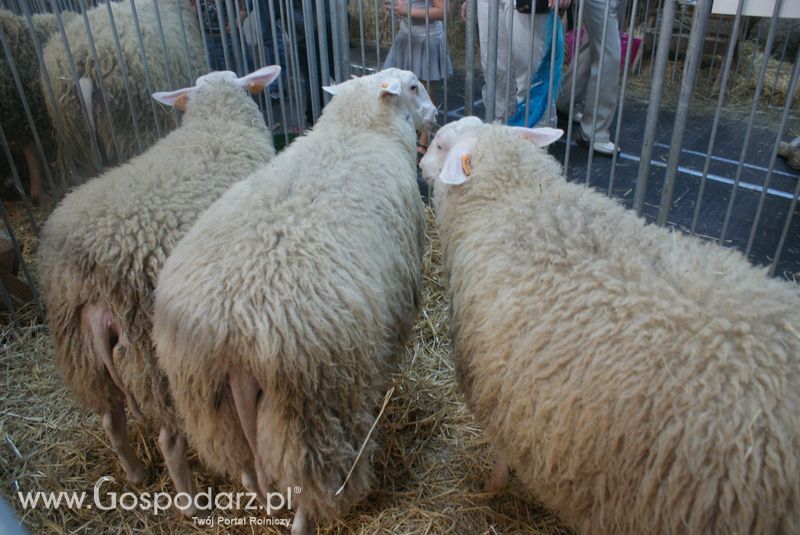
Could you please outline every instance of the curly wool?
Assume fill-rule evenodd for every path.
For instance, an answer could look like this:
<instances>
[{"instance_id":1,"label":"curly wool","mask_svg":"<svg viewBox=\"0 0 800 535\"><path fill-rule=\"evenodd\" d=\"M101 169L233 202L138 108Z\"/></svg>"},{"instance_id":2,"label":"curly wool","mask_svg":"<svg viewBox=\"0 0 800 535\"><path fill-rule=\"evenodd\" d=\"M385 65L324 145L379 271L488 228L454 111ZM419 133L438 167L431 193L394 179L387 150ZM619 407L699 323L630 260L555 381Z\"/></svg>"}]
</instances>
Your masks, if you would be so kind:
<instances>
[{"instance_id":1,"label":"curly wool","mask_svg":"<svg viewBox=\"0 0 800 535\"><path fill-rule=\"evenodd\" d=\"M133 110L132 114L106 5L102 4L86 12L97 53L102 81L98 76L83 15L64 24L69 47L74 59L78 77L91 79L94 84L94 97L91 106L97 132L97 142L104 161L99 161L91 143L92 138L81 99L72 75L64 42L60 34L53 37L44 49L44 63L58 103L58 111L47 102L49 114L61 113L64 131L58 131L59 159L65 167L67 158L71 156L81 174L89 176L99 173L104 164L110 166L124 162L140 152L132 124L137 123L141 134L142 150L146 149L176 125L171 109L160 106L152 107L150 91L165 91L192 84L195 78L206 72L205 54L197 20L186 0L165 0L157 3L166 47L164 51L153 1L138 0L135 5L147 63L147 74L142 58L130 2L110 2L125 65ZM101 94L101 81L108 93L109 109L107 113ZM118 144L114 144L111 132L112 123Z\"/></svg>"},{"instance_id":2,"label":"curly wool","mask_svg":"<svg viewBox=\"0 0 800 535\"><path fill-rule=\"evenodd\" d=\"M187 434L204 463L238 480L242 472L253 473L253 460L225 381L230 370L249 370L264 389L257 411L257 444L267 474L280 486L299 485L304 489L299 499L314 519L323 519L338 515L368 492L371 481L370 455L375 446L371 439L342 496L336 496L376 416L397 354L408 337L420 303L421 257L424 247L424 218L415 180L413 126L389 104L377 102L378 87L374 77L348 81L351 90L335 96L312 131L276 157L270 165L236 186L206 211L169 257L158 283L153 336Z\"/></svg>"},{"instance_id":3,"label":"curly wool","mask_svg":"<svg viewBox=\"0 0 800 535\"><path fill-rule=\"evenodd\" d=\"M123 400L92 353L90 336L81 329L81 308L88 303L98 302L109 307L127 338L114 348L113 364L149 422L158 424L175 420L166 379L158 368L150 336L153 296L158 274L172 248L201 213L233 184L267 163L274 155L271 136L254 101L237 86L218 81L199 88L190 98L181 126L142 155L76 189L64 199L43 227L40 248L40 278L58 366L76 399L101 414Z\"/></svg>"},{"instance_id":4,"label":"curly wool","mask_svg":"<svg viewBox=\"0 0 800 535\"><path fill-rule=\"evenodd\" d=\"M469 182L452 188L438 183L435 199L452 295L452 332L458 379L471 409L534 495L582 533L797 533L800 529L800 361L800 301L796 290L751 266L740 253L648 224L609 198L586 187L565 182L558 162L501 127L487 127L476 143Z\"/></svg>"}]
</instances>

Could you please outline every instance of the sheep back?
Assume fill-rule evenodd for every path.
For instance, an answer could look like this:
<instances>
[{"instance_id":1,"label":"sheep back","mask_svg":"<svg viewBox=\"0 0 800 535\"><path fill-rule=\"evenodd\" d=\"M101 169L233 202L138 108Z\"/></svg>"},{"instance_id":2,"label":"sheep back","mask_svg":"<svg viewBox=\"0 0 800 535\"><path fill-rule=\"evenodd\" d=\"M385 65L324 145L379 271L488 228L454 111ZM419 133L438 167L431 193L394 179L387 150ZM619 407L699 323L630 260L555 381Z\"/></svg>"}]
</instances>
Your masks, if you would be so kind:
<instances>
[{"instance_id":1,"label":"sheep back","mask_svg":"<svg viewBox=\"0 0 800 535\"><path fill-rule=\"evenodd\" d=\"M563 180L560 166L550 157L506 131L493 127L480 137L472 161L473 173L467 185L437 191L436 200L452 296L452 331L458 378L470 407L536 497L583 533L791 533L800 530L800 411L800 337L800 309L797 292L784 283L767 277L766 270L752 267L740 253L648 224L603 194Z\"/></svg>"}]
</instances>

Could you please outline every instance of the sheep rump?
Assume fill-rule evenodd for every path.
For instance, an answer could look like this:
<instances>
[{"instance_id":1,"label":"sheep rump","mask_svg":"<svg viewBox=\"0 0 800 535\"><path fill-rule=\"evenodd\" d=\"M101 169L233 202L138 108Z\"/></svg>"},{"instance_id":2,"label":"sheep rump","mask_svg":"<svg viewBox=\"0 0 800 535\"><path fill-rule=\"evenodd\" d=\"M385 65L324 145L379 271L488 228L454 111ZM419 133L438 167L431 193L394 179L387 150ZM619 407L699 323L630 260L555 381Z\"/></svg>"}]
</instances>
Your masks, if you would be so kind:
<instances>
[{"instance_id":1,"label":"sheep rump","mask_svg":"<svg viewBox=\"0 0 800 535\"><path fill-rule=\"evenodd\" d=\"M109 112L102 101L101 88L83 16L74 17L64 25L78 77L91 80L94 88L89 111L95 125L95 133L87 122L81 96L72 77L64 42L60 34L53 37L44 49L44 62L58 105L57 111L47 102L49 115L61 114L65 131L57 133L60 165L66 170L66 158L71 156L81 174L89 176L99 173L105 165L121 164L140 152L132 124L137 123L141 134L142 150L146 150L167 132L177 126L171 110L157 105L153 110L130 2L110 2L110 5L125 63L133 111L130 107L106 5L102 3L86 12L97 53L102 80L109 97ZM155 9L152 2L139 0L135 5L147 61L147 69L153 92L192 84L195 78L206 71L206 61L198 23L186 0L165 0L158 3L158 11L163 29L166 51L162 49ZM96 139L101 159L97 158L91 142ZM115 146L111 133L112 123L119 147Z\"/></svg>"},{"instance_id":2,"label":"sheep rump","mask_svg":"<svg viewBox=\"0 0 800 535\"><path fill-rule=\"evenodd\" d=\"M120 393L108 379L105 369L87 356L93 354L90 335L81 326L81 308L88 303L100 303L112 311L114 318L123 326L124 336L114 348L113 362L123 382L130 389L148 423L176 422L165 377L157 365L150 336L153 295L158 273L175 243L204 209L223 194L231 185L268 161L274 154L271 137L254 102L237 87L210 83L193 94L181 128L168 135L146 153L81 186L65 198L44 225L40 248L40 278L54 344L56 362L74 396L84 405L97 412L106 412L121 401ZM214 94L213 102L203 95Z\"/></svg>"},{"instance_id":3,"label":"sheep rump","mask_svg":"<svg viewBox=\"0 0 800 535\"><path fill-rule=\"evenodd\" d=\"M335 498L378 411L396 356L410 333L420 301L421 258L424 246L424 218L415 180L413 127L387 111L379 112L356 93L335 96L310 134L298 139L266 168L238 184L214 204L176 247L161 274L157 291L153 336L187 434L204 463L234 478L253 471L253 456L239 422L228 384L230 374L243 372L256 377L263 391L257 409L257 447L267 475L281 487L300 485L304 491L297 499L313 518L332 518L368 493L372 477L368 459L375 446L371 439L342 495ZM374 126L386 123L390 136Z\"/></svg>"},{"instance_id":4,"label":"sheep rump","mask_svg":"<svg viewBox=\"0 0 800 535\"><path fill-rule=\"evenodd\" d=\"M563 180L560 164L503 127L487 127L476 141L469 183L453 188L438 183L435 198L452 298L452 332L458 380L469 405L521 479L541 501L582 533L794 533L800 531L800 412L800 336L800 310L797 291L752 267L740 253L649 225L606 196Z\"/></svg>"}]
</instances>

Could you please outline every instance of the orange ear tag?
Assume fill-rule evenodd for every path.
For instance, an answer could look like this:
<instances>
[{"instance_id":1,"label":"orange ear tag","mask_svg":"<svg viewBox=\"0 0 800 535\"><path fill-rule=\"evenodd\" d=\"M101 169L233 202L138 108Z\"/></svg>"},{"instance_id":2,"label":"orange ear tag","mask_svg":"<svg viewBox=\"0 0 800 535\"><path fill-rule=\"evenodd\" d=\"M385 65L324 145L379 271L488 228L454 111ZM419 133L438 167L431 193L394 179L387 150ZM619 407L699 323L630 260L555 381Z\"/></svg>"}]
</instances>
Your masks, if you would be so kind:
<instances>
[{"instance_id":1,"label":"orange ear tag","mask_svg":"<svg viewBox=\"0 0 800 535\"><path fill-rule=\"evenodd\" d=\"M252 94L257 94L264 90L265 86L262 84L254 83L250 83L248 87L249 92Z\"/></svg>"},{"instance_id":2,"label":"orange ear tag","mask_svg":"<svg viewBox=\"0 0 800 535\"><path fill-rule=\"evenodd\" d=\"M389 83L385 81L380 84L380 87L384 89L388 88Z\"/></svg>"},{"instance_id":3,"label":"orange ear tag","mask_svg":"<svg viewBox=\"0 0 800 535\"><path fill-rule=\"evenodd\" d=\"M463 155L461 158L461 166L463 171L466 176L470 176L470 175L472 171L471 165L471 161L469 155Z\"/></svg>"},{"instance_id":4,"label":"orange ear tag","mask_svg":"<svg viewBox=\"0 0 800 535\"><path fill-rule=\"evenodd\" d=\"M185 111L185 107L188 100L188 95L184 94L177 98L175 102L174 107L181 111Z\"/></svg>"}]
</instances>

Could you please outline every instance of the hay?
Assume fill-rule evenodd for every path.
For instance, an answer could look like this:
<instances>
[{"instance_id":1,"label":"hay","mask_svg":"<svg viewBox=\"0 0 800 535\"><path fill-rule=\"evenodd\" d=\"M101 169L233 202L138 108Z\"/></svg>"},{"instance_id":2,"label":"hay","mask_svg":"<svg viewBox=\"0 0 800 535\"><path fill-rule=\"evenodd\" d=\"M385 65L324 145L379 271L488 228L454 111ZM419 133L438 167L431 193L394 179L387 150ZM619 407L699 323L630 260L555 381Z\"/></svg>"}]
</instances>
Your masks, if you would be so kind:
<instances>
[{"instance_id":1,"label":"hay","mask_svg":"<svg viewBox=\"0 0 800 535\"><path fill-rule=\"evenodd\" d=\"M380 447L371 461L377 474L373 493L346 516L321 528L320 533L520 533L551 534L568 532L551 513L535 502L514 477L505 493L493 498L480 491L490 472L493 454L486 437L465 406L456 386L449 342L448 311L438 238L431 212L427 213L429 244L424 264L425 302L394 383L394 391L376 432ZM90 502L95 481L104 476L113 476L117 482L105 484L103 490L174 493L153 436L145 436L139 424L130 424L133 447L152 472L145 487L130 490L104 435L98 418L75 407L52 365L52 347L45 327L31 322L19 332L6 327L1 332L0 367L5 370L4 384L0 389L0 439L7 443L0 447L0 480L3 494L31 532L134 532L179 533L207 531L171 511L157 516L141 510L35 509L22 510L16 491L85 491ZM235 492L243 490L209 474L193 455L190 459L199 489L213 488L217 492ZM263 528L217 528L214 532L261 532ZM267 533L287 533L286 528L265 528ZM220 513L228 517L249 516L247 512ZM18 458L9 443L20 452Z\"/></svg>"}]
</instances>

